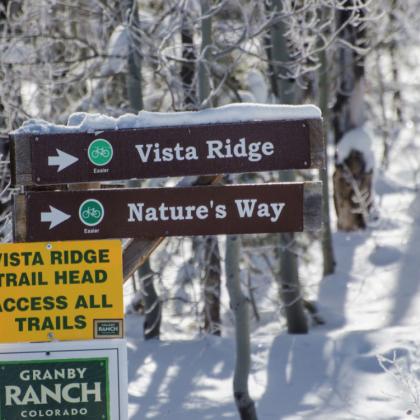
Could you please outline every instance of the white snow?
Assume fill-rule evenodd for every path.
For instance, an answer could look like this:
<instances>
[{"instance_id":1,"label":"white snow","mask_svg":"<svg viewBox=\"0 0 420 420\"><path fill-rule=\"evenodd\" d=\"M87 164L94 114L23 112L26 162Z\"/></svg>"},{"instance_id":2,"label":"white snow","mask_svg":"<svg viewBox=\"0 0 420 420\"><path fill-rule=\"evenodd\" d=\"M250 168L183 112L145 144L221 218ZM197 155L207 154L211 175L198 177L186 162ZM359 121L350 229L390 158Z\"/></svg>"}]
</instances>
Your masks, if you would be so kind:
<instances>
[{"instance_id":1,"label":"white snow","mask_svg":"<svg viewBox=\"0 0 420 420\"><path fill-rule=\"evenodd\" d=\"M149 127L191 125L218 123L228 123L248 121L284 120L317 119L321 118L321 113L319 108L313 105L299 105L295 106L283 105L272 105L245 103L239 103L199 111L179 112L155 112L141 111L137 114L125 114L117 118L100 114L78 113L70 115L66 126L53 124L39 119L32 119L24 122L22 126L13 132L14 134L21 133L43 134L69 132L93 132L99 130L112 130Z\"/></svg>"},{"instance_id":2,"label":"white snow","mask_svg":"<svg viewBox=\"0 0 420 420\"><path fill-rule=\"evenodd\" d=\"M358 151L364 156L366 167L366 171L369 171L373 169L375 161L372 145L372 135L369 129L365 126L361 126L346 132L337 145L337 163L342 164L353 150Z\"/></svg>"}]
</instances>

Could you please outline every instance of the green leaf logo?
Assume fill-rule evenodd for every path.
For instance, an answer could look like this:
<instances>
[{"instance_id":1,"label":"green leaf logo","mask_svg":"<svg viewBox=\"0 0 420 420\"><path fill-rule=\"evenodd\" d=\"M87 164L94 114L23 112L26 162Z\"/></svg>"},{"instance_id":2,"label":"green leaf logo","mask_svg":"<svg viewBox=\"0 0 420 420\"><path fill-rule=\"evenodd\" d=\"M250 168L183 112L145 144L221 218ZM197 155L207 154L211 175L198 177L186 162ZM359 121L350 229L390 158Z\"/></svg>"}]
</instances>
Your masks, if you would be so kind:
<instances>
[{"instance_id":1,"label":"green leaf logo","mask_svg":"<svg viewBox=\"0 0 420 420\"><path fill-rule=\"evenodd\" d=\"M109 141L102 139L97 139L92 141L88 149L88 158L94 165L99 166L103 166L108 164L112 160L113 156L113 148Z\"/></svg>"}]
</instances>

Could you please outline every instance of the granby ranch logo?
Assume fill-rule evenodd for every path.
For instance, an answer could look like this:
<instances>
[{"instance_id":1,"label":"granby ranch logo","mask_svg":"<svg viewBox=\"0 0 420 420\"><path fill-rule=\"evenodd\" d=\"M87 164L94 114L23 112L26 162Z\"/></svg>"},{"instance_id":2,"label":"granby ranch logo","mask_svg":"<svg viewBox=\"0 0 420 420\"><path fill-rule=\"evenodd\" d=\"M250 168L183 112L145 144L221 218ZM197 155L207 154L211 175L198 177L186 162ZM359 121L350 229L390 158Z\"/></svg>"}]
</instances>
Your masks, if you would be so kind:
<instances>
[{"instance_id":1,"label":"granby ranch logo","mask_svg":"<svg viewBox=\"0 0 420 420\"><path fill-rule=\"evenodd\" d=\"M76 420L110 420L109 413L108 364L107 358L83 359L40 361L0 362L0 420L50 419L69 418Z\"/></svg>"}]
</instances>

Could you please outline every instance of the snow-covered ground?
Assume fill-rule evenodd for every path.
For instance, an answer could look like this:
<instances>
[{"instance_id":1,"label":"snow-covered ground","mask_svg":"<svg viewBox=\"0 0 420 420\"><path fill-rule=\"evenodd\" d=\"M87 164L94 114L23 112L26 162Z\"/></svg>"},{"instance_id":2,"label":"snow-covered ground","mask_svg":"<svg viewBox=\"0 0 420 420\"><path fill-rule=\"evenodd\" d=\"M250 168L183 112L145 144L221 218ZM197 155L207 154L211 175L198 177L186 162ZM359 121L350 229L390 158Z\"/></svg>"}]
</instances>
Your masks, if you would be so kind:
<instances>
[{"instance_id":1,"label":"snow-covered ground","mask_svg":"<svg viewBox=\"0 0 420 420\"><path fill-rule=\"evenodd\" d=\"M392 147L389 170L377 174L375 183L376 203L380 218L365 231L353 233L334 232L334 241L337 264L336 273L321 280L318 267L321 256L318 247L311 251L311 262L301 273L308 293L317 300L321 316L325 319L326 325L312 327L308 335L290 336L285 332L284 321L275 306L276 290L260 272L255 282L261 319L259 323L253 320L252 343L252 370L249 383L251 394L255 401L260 420L292 420L305 419L318 420L371 419L378 420L420 418L420 196L417 189L420 184L420 139L413 123L407 123ZM193 311L181 313L170 303L164 311L162 340L145 342L142 338L142 316L134 314L127 316L129 372L129 413L132 420L152 419L193 420L238 418L232 395L232 379L235 355L232 320L225 290L223 296L223 336L219 338L200 335ZM168 270L163 282L170 287L172 275ZM380 138L375 138L375 152L380 155ZM128 302L131 296L130 283L124 291ZM258 285L264 290L259 296Z\"/></svg>"}]
</instances>

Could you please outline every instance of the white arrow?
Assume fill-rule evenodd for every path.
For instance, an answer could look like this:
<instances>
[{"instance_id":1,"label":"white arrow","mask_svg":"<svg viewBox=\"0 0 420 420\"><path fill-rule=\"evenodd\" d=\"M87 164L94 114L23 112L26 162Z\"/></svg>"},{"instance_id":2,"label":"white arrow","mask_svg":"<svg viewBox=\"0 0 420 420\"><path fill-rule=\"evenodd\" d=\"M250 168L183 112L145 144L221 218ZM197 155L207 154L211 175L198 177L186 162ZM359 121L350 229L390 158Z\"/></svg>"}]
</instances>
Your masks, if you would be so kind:
<instances>
[{"instance_id":1,"label":"white arrow","mask_svg":"<svg viewBox=\"0 0 420 420\"><path fill-rule=\"evenodd\" d=\"M57 172L59 172L78 161L79 159L76 157L60 150L61 149L56 149L58 155L56 156L48 156L48 166L58 166Z\"/></svg>"},{"instance_id":2,"label":"white arrow","mask_svg":"<svg viewBox=\"0 0 420 420\"><path fill-rule=\"evenodd\" d=\"M60 224L70 218L71 216L61 211L50 205L49 208L50 208L50 212L41 212L41 222L49 222L50 224L49 228L50 230L56 226Z\"/></svg>"}]
</instances>

